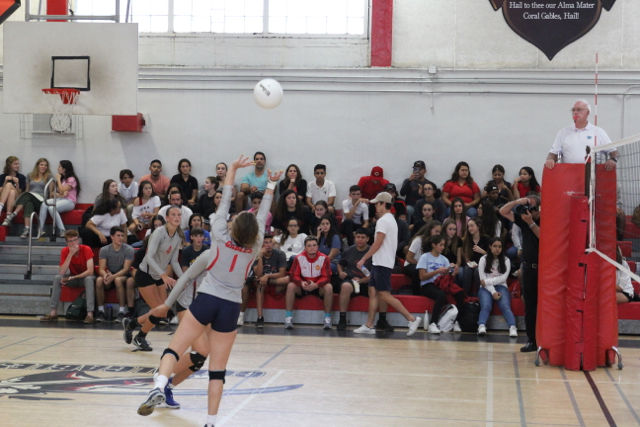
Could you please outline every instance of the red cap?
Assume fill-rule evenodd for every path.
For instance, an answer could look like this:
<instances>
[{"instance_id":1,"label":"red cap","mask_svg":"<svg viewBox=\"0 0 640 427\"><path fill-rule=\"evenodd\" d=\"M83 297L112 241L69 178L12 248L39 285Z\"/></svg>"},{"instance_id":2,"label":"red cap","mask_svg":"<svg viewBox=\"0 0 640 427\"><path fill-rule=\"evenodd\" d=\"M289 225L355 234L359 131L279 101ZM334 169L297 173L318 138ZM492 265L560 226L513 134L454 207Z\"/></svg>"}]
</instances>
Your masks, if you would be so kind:
<instances>
[{"instance_id":1,"label":"red cap","mask_svg":"<svg viewBox=\"0 0 640 427\"><path fill-rule=\"evenodd\" d=\"M383 170L381 167L377 166L375 167L373 167L371 171L371 176L377 178L383 178Z\"/></svg>"}]
</instances>

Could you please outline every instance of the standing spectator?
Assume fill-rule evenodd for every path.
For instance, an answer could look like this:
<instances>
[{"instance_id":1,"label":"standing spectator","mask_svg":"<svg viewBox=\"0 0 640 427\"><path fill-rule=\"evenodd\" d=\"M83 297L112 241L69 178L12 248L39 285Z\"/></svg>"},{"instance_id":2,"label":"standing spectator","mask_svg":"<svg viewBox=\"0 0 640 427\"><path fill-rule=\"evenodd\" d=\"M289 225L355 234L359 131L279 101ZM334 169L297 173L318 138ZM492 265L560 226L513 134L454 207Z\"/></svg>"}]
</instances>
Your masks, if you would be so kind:
<instances>
[{"instance_id":1,"label":"standing spectator","mask_svg":"<svg viewBox=\"0 0 640 427\"><path fill-rule=\"evenodd\" d=\"M95 306L94 270L93 253L89 246L81 245L77 230L72 229L65 232L66 247L62 249L61 254L59 273L54 279L50 304L51 309L49 314L44 316L40 319L43 322L58 321L57 308L60 302L61 286L66 286L75 288L80 287L85 287L85 296L87 304L87 315L83 322L89 324L95 322L94 314Z\"/></svg>"},{"instance_id":2,"label":"standing spectator","mask_svg":"<svg viewBox=\"0 0 640 427\"><path fill-rule=\"evenodd\" d=\"M26 177L19 173L20 165L19 159L14 156L9 156L6 161L3 173L0 176L0 214L6 204L7 210L7 217L12 219L14 215L13 210L16 199L26 188Z\"/></svg>"},{"instance_id":3,"label":"standing spectator","mask_svg":"<svg viewBox=\"0 0 640 427\"><path fill-rule=\"evenodd\" d=\"M186 199L184 203L191 209L193 210L197 202L197 199L199 187L197 179L190 174L192 168L191 163L188 159L184 158L179 161L178 170L179 173L173 176L170 182L180 185L183 194Z\"/></svg>"},{"instance_id":4,"label":"standing spectator","mask_svg":"<svg viewBox=\"0 0 640 427\"><path fill-rule=\"evenodd\" d=\"M384 173L382 167L376 166L372 168L370 176L364 176L359 179L358 185L361 189L362 197L366 199L372 199L376 197L378 193L382 192L387 184L390 182L382 177L384 177Z\"/></svg>"},{"instance_id":5,"label":"standing spectator","mask_svg":"<svg viewBox=\"0 0 640 427\"><path fill-rule=\"evenodd\" d=\"M141 181L138 192L138 197L133 201L132 222L129 228L130 233L135 235L139 231L150 228L151 219L157 214L160 208L161 204L160 198L155 194L151 182L147 181Z\"/></svg>"},{"instance_id":6,"label":"standing spectator","mask_svg":"<svg viewBox=\"0 0 640 427\"><path fill-rule=\"evenodd\" d=\"M268 177L265 170L266 160L266 155L262 152L259 151L254 154L253 163L254 161L254 171L245 175L242 179L240 191L237 195L236 200L236 212L241 212L247 209L249 196L254 193L260 192L264 193L268 182Z\"/></svg>"},{"instance_id":7,"label":"standing spectator","mask_svg":"<svg viewBox=\"0 0 640 427\"><path fill-rule=\"evenodd\" d=\"M350 186L349 198L342 202L343 215L344 215L342 223L340 227L340 232L345 235L349 246L352 246L354 242L355 230L361 227L366 229L369 224L369 215L368 200L362 197L361 189L358 185Z\"/></svg>"},{"instance_id":8,"label":"standing spectator","mask_svg":"<svg viewBox=\"0 0 640 427\"><path fill-rule=\"evenodd\" d=\"M375 330L373 323L378 307L378 297L390 305L407 319L409 329L407 336L413 335L419 326L421 318L414 316L403 306L401 302L391 295L391 273L395 263L395 255L397 247L397 241L398 227L395 219L390 212L394 200L389 193L383 192L370 202L375 204L377 213L382 214L376 224L376 235L374 243L366 254L360 260L356 265L361 270L367 259L372 258L373 267L370 274L369 299L369 308L367 322L353 332L355 333L374 334Z\"/></svg>"},{"instance_id":9,"label":"standing spectator","mask_svg":"<svg viewBox=\"0 0 640 427\"><path fill-rule=\"evenodd\" d=\"M285 178L279 183L279 194L283 193L287 190L293 190L296 194L302 204L306 203L305 202L305 198L307 193L307 181L303 178L298 165L292 164L287 167L286 172Z\"/></svg>"},{"instance_id":10,"label":"standing spectator","mask_svg":"<svg viewBox=\"0 0 640 427\"><path fill-rule=\"evenodd\" d=\"M340 316L337 330L345 330L347 326L347 321L346 316L350 299L358 295L368 295L368 288L369 276L365 276L363 272L357 268L357 262L369 251L368 240L368 236L364 228L359 228L355 234L355 245L351 246L345 250L338 265L338 272L340 280L340 284L338 288L339 296L339 308ZM370 271L372 267L371 259L368 259L364 266Z\"/></svg>"},{"instance_id":11,"label":"standing spectator","mask_svg":"<svg viewBox=\"0 0 640 427\"><path fill-rule=\"evenodd\" d=\"M446 207L441 199L435 197L436 192L438 191L436 186L430 182L426 182L422 187L422 191L421 193L423 197L415 203L414 209L414 213L413 217L412 222L414 222L418 219L420 214L422 211L422 207L424 203L429 202L433 204L434 208L434 218L440 221L444 221L446 218Z\"/></svg>"},{"instance_id":12,"label":"standing spectator","mask_svg":"<svg viewBox=\"0 0 640 427\"><path fill-rule=\"evenodd\" d=\"M120 323L124 319L128 307L129 311L133 311L135 296L134 280L130 275L130 268L134 258L134 252L133 248L124 242L125 238L125 232L121 227L115 226L110 229L111 244L101 248L99 254L99 267L98 276L96 280L96 299L98 310L96 317L96 322L101 322L105 320L104 302L105 298L105 291L115 286L119 305L119 312L115 321Z\"/></svg>"},{"instance_id":13,"label":"standing spectator","mask_svg":"<svg viewBox=\"0 0 640 427\"><path fill-rule=\"evenodd\" d=\"M162 164L160 160L154 159L150 164L149 170L150 174L142 176L139 182L148 181L152 184L155 194L162 198L166 195L170 184L169 178L161 174L162 170Z\"/></svg>"},{"instance_id":14,"label":"standing spectator","mask_svg":"<svg viewBox=\"0 0 640 427\"><path fill-rule=\"evenodd\" d=\"M82 233L83 242L90 247L101 247L112 243L110 237L112 227L120 227L124 230L126 229L127 219L119 199L113 198L99 208L87 223Z\"/></svg>"},{"instance_id":15,"label":"standing spectator","mask_svg":"<svg viewBox=\"0 0 640 427\"><path fill-rule=\"evenodd\" d=\"M181 213L181 226L182 230L187 230L189 227L189 219L193 213L190 209L182 204L183 203L182 194L179 192L174 192L169 195L169 200L170 204L161 208L158 212L158 215L166 218L166 214L170 207L176 207L180 209Z\"/></svg>"},{"instance_id":16,"label":"standing spectator","mask_svg":"<svg viewBox=\"0 0 640 427\"><path fill-rule=\"evenodd\" d=\"M442 192L442 200L450 209L453 199L458 197L462 199L467 210L466 214L471 217L477 216L476 207L479 202L481 197L480 189L471 176L469 165L463 161L457 164L450 180L445 183Z\"/></svg>"},{"instance_id":17,"label":"standing spectator","mask_svg":"<svg viewBox=\"0 0 640 427\"><path fill-rule=\"evenodd\" d=\"M524 197L528 196L531 192L535 193L539 195L540 191L541 191L540 186L535 176L533 169L527 166L520 169L518 178L514 179L513 191L516 198Z\"/></svg>"},{"instance_id":18,"label":"standing spectator","mask_svg":"<svg viewBox=\"0 0 640 427\"><path fill-rule=\"evenodd\" d=\"M326 166L323 164L317 164L314 168L314 175L316 179L308 184L308 188L306 196L306 204L312 210L317 201L322 200L326 202L331 213L335 215L334 205L337 192L336 191L335 183L325 179L326 175Z\"/></svg>"},{"instance_id":19,"label":"standing spectator","mask_svg":"<svg viewBox=\"0 0 640 427\"><path fill-rule=\"evenodd\" d=\"M134 200L137 196L139 191L139 184L133 180L134 176L131 170L127 169L122 169L119 174L120 183L118 185L118 191L121 196L125 199L127 205L132 204Z\"/></svg>"},{"instance_id":20,"label":"standing spectator","mask_svg":"<svg viewBox=\"0 0 640 427\"><path fill-rule=\"evenodd\" d=\"M16 206L13 214L7 214L7 216L2 224L4 226L10 226L13 219L24 207L24 211L23 215L25 226L23 233L20 237L24 239L28 237L31 224L31 214L34 212L39 212L41 206L46 196L44 192L46 183L48 182L51 175L49 168L49 161L45 158L40 158L37 161L32 172L28 175L26 188L25 192L21 193L16 200Z\"/></svg>"},{"instance_id":21,"label":"standing spectator","mask_svg":"<svg viewBox=\"0 0 640 427\"><path fill-rule=\"evenodd\" d=\"M59 214L75 209L74 208L81 190L80 182L76 176L71 162L67 160L61 160L57 169L58 173L56 177L56 208L54 217L54 199L49 199L41 205L39 215L40 228L33 238L37 240L44 235L44 228L47 212L53 218L58 229L60 237L65 236L65 227Z\"/></svg>"},{"instance_id":22,"label":"standing spectator","mask_svg":"<svg viewBox=\"0 0 640 427\"><path fill-rule=\"evenodd\" d=\"M437 188L435 184L425 178L426 170L425 161L419 160L414 162L412 174L408 178L404 180L400 191L400 195L405 197L405 201L407 208L409 218L414 216L414 210L415 204L421 197L420 190L423 185L428 182L432 184L434 188Z\"/></svg>"}]
</instances>

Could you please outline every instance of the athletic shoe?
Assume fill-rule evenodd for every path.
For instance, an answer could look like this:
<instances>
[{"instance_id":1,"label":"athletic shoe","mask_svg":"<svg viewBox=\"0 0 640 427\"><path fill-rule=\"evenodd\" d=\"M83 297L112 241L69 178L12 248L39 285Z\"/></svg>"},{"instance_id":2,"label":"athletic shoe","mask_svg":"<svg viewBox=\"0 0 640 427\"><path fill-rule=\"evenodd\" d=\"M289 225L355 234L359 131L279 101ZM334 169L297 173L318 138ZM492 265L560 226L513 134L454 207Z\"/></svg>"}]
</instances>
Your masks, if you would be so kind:
<instances>
[{"instance_id":1,"label":"athletic shoe","mask_svg":"<svg viewBox=\"0 0 640 427\"><path fill-rule=\"evenodd\" d=\"M16 214L14 213L10 213L9 215L8 213L2 224L2 226L10 226L13 219L15 218Z\"/></svg>"},{"instance_id":2,"label":"athletic shoe","mask_svg":"<svg viewBox=\"0 0 640 427\"><path fill-rule=\"evenodd\" d=\"M168 318L164 317L165 318L161 318L158 323L161 325L168 325L169 323L169 322Z\"/></svg>"},{"instance_id":3,"label":"athletic shoe","mask_svg":"<svg viewBox=\"0 0 640 427\"><path fill-rule=\"evenodd\" d=\"M365 325L363 325L358 328L354 330L354 333L361 334L375 334L376 330L375 327L370 328Z\"/></svg>"},{"instance_id":4,"label":"athletic shoe","mask_svg":"<svg viewBox=\"0 0 640 427\"><path fill-rule=\"evenodd\" d=\"M346 330L347 328L347 323L346 318L341 318L337 326L337 330Z\"/></svg>"},{"instance_id":5,"label":"athletic shoe","mask_svg":"<svg viewBox=\"0 0 640 427\"><path fill-rule=\"evenodd\" d=\"M153 350L150 346L146 339L137 335L137 336L133 338L133 344L141 351L151 351Z\"/></svg>"},{"instance_id":6,"label":"athletic shoe","mask_svg":"<svg viewBox=\"0 0 640 427\"><path fill-rule=\"evenodd\" d=\"M129 324L133 321L131 320L133 319L125 318L122 323L124 329L123 338L126 344L131 344L132 342L132 335L133 331L128 328Z\"/></svg>"},{"instance_id":7,"label":"athletic shoe","mask_svg":"<svg viewBox=\"0 0 640 427\"><path fill-rule=\"evenodd\" d=\"M285 330L286 329L293 329L294 327L292 320L292 317L286 317L284 323Z\"/></svg>"},{"instance_id":8,"label":"athletic shoe","mask_svg":"<svg viewBox=\"0 0 640 427\"><path fill-rule=\"evenodd\" d=\"M453 329L454 332L462 332L462 331L458 322L457 320L454 324Z\"/></svg>"},{"instance_id":9,"label":"athletic shoe","mask_svg":"<svg viewBox=\"0 0 640 427\"><path fill-rule=\"evenodd\" d=\"M44 231L42 230L37 231L39 232L33 233L32 240L38 240L45 235Z\"/></svg>"},{"instance_id":10,"label":"athletic shoe","mask_svg":"<svg viewBox=\"0 0 640 427\"><path fill-rule=\"evenodd\" d=\"M62 238L66 238L65 237L66 230L64 229L60 229L59 232L58 237Z\"/></svg>"},{"instance_id":11,"label":"athletic shoe","mask_svg":"<svg viewBox=\"0 0 640 427\"><path fill-rule=\"evenodd\" d=\"M524 346L520 348L520 352L533 352L537 350L537 346L535 342L526 342L528 343Z\"/></svg>"},{"instance_id":12,"label":"athletic shoe","mask_svg":"<svg viewBox=\"0 0 640 427\"><path fill-rule=\"evenodd\" d=\"M381 320L379 319L375 326L375 330L382 332L390 332L394 331L394 329L386 320Z\"/></svg>"},{"instance_id":13,"label":"athletic shoe","mask_svg":"<svg viewBox=\"0 0 640 427\"><path fill-rule=\"evenodd\" d=\"M23 239L27 239L28 238L30 229L27 227L25 227L22 234L19 236Z\"/></svg>"},{"instance_id":14,"label":"athletic shoe","mask_svg":"<svg viewBox=\"0 0 640 427\"><path fill-rule=\"evenodd\" d=\"M486 326L482 324L480 325L479 325L477 333L479 336L483 336L486 335L487 331Z\"/></svg>"},{"instance_id":15,"label":"athletic shoe","mask_svg":"<svg viewBox=\"0 0 640 427\"><path fill-rule=\"evenodd\" d=\"M95 323L95 319L93 315L94 314L87 314L83 322L85 324L91 324Z\"/></svg>"},{"instance_id":16,"label":"athletic shoe","mask_svg":"<svg viewBox=\"0 0 640 427\"><path fill-rule=\"evenodd\" d=\"M441 332L436 323L430 323L428 327L428 332L434 334L440 334Z\"/></svg>"},{"instance_id":17,"label":"athletic shoe","mask_svg":"<svg viewBox=\"0 0 640 427\"><path fill-rule=\"evenodd\" d=\"M172 383L172 378L169 378L167 384L164 389L165 399L165 405L167 408L174 409L180 409L180 404L173 399L173 394L172 389L170 386Z\"/></svg>"},{"instance_id":18,"label":"athletic shoe","mask_svg":"<svg viewBox=\"0 0 640 427\"><path fill-rule=\"evenodd\" d=\"M147 416L154 412L155 406L156 406L165 402L165 396L163 392L158 388L153 388L149 393L147 398L145 402L140 405L137 411L138 415Z\"/></svg>"},{"instance_id":19,"label":"athletic shoe","mask_svg":"<svg viewBox=\"0 0 640 427\"><path fill-rule=\"evenodd\" d=\"M120 323L122 323L125 317L123 312L119 312L115 320L115 322Z\"/></svg>"},{"instance_id":20,"label":"athletic shoe","mask_svg":"<svg viewBox=\"0 0 640 427\"><path fill-rule=\"evenodd\" d=\"M422 319L420 317L416 317L414 321L412 321L408 322L409 331L407 332L407 336L411 336L415 333L419 326Z\"/></svg>"},{"instance_id":21,"label":"athletic shoe","mask_svg":"<svg viewBox=\"0 0 640 427\"><path fill-rule=\"evenodd\" d=\"M257 321L256 322L255 327L258 329L263 329L264 327L264 317L258 317Z\"/></svg>"},{"instance_id":22,"label":"athletic shoe","mask_svg":"<svg viewBox=\"0 0 640 427\"><path fill-rule=\"evenodd\" d=\"M171 325L178 325L179 323L179 319L177 315L173 317L170 322Z\"/></svg>"},{"instance_id":23,"label":"athletic shoe","mask_svg":"<svg viewBox=\"0 0 640 427\"><path fill-rule=\"evenodd\" d=\"M514 338L518 337L518 330L516 326L514 325L515 326L511 326L509 330L509 336Z\"/></svg>"},{"instance_id":24,"label":"athletic shoe","mask_svg":"<svg viewBox=\"0 0 640 427\"><path fill-rule=\"evenodd\" d=\"M331 317L325 317L324 320L324 329L331 329L332 327L332 321Z\"/></svg>"},{"instance_id":25,"label":"athletic shoe","mask_svg":"<svg viewBox=\"0 0 640 427\"><path fill-rule=\"evenodd\" d=\"M240 312L237 322L237 326L243 326L244 324L244 313L242 312Z\"/></svg>"},{"instance_id":26,"label":"athletic shoe","mask_svg":"<svg viewBox=\"0 0 640 427\"><path fill-rule=\"evenodd\" d=\"M105 319L105 315L104 311L98 311L98 312L95 319L97 323L98 322L103 322Z\"/></svg>"}]
</instances>

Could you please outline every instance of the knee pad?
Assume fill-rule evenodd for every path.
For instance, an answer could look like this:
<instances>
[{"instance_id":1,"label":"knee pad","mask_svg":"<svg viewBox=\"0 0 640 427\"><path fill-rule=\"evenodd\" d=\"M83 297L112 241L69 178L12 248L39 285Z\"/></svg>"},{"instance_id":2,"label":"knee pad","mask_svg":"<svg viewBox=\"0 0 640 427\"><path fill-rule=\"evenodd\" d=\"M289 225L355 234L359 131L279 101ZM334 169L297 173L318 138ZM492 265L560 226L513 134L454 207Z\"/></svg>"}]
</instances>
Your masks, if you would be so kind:
<instances>
[{"instance_id":1,"label":"knee pad","mask_svg":"<svg viewBox=\"0 0 640 427\"><path fill-rule=\"evenodd\" d=\"M169 348L166 348L163 353L161 357L161 361L165 355L170 354L174 356L177 362L178 360L179 362L179 355L173 350Z\"/></svg>"},{"instance_id":2,"label":"knee pad","mask_svg":"<svg viewBox=\"0 0 640 427\"><path fill-rule=\"evenodd\" d=\"M209 371L209 377L210 381L215 380L221 380L225 385L225 380L226 370L221 370L223 371Z\"/></svg>"},{"instance_id":3,"label":"knee pad","mask_svg":"<svg viewBox=\"0 0 640 427\"><path fill-rule=\"evenodd\" d=\"M161 319L160 317L152 316L154 315L149 315L148 319L152 324L157 325Z\"/></svg>"},{"instance_id":4,"label":"knee pad","mask_svg":"<svg viewBox=\"0 0 640 427\"><path fill-rule=\"evenodd\" d=\"M206 359L206 356L204 356L194 351L193 350L190 354L190 358L193 364L193 365L188 368L194 372L195 372L199 371L202 367L203 366Z\"/></svg>"}]
</instances>

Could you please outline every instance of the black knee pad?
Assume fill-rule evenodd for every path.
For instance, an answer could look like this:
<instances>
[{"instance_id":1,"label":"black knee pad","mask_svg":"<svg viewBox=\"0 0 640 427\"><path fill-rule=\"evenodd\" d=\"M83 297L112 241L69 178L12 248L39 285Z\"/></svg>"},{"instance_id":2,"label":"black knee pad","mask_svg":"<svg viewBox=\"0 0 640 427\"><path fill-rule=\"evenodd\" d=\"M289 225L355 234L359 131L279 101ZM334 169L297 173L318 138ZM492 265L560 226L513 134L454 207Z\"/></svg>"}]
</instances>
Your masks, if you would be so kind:
<instances>
[{"instance_id":1,"label":"black knee pad","mask_svg":"<svg viewBox=\"0 0 640 427\"><path fill-rule=\"evenodd\" d=\"M221 370L223 371L209 371L209 377L210 381L215 380L221 380L225 385L225 380L226 370Z\"/></svg>"},{"instance_id":2,"label":"black knee pad","mask_svg":"<svg viewBox=\"0 0 640 427\"><path fill-rule=\"evenodd\" d=\"M161 357L161 360L165 355L169 354L173 355L175 357L176 361L179 361L179 355L173 350L169 348L166 348L163 353Z\"/></svg>"},{"instance_id":3,"label":"black knee pad","mask_svg":"<svg viewBox=\"0 0 640 427\"><path fill-rule=\"evenodd\" d=\"M207 357L200 354L194 351L193 350L190 354L190 358L193 364L193 365L188 368L194 372L195 372L199 371L202 367Z\"/></svg>"},{"instance_id":4,"label":"black knee pad","mask_svg":"<svg viewBox=\"0 0 640 427\"><path fill-rule=\"evenodd\" d=\"M153 315L149 315L148 319L152 324L157 325L161 319L160 317L157 317Z\"/></svg>"}]
</instances>

